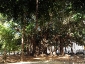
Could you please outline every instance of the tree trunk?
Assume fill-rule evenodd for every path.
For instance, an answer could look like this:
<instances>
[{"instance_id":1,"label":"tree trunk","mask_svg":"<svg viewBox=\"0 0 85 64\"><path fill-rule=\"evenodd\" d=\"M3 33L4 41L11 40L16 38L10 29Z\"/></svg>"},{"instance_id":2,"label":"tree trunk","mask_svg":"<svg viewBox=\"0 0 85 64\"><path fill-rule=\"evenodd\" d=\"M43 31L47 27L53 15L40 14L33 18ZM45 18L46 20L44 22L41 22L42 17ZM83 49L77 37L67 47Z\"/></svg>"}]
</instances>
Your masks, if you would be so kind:
<instances>
[{"instance_id":1,"label":"tree trunk","mask_svg":"<svg viewBox=\"0 0 85 64\"><path fill-rule=\"evenodd\" d=\"M60 35L60 54L63 55L64 55L63 44L64 43L63 38L62 39Z\"/></svg>"},{"instance_id":2,"label":"tree trunk","mask_svg":"<svg viewBox=\"0 0 85 64\"><path fill-rule=\"evenodd\" d=\"M22 23L22 31L21 29L22 33L21 44L21 61L25 60L24 59L24 46L25 40L24 42L25 32L26 21L25 17L25 15L26 17L25 12L22 17L22 21L21 19Z\"/></svg>"},{"instance_id":3,"label":"tree trunk","mask_svg":"<svg viewBox=\"0 0 85 64\"><path fill-rule=\"evenodd\" d=\"M7 58L6 51L6 45L4 49L3 60L5 64Z\"/></svg>"},{"instance_id":4,"label":"tree trunk","mask_svg":"<svg viewBox=\"0 0 85 64\"><path fill-rule=\"evenodd\" d=\"M63 55L64 55L64 53L62 43L59 44L61 44L60 47L60 54Z\"/></svg>"},{"instance_id":5,"label":"tree trunk","mask_svg":"<svg viewBox=\"0 0 85 64\"><path fill-rule=\"evenodd\" d=\"M21 53L21 61L25 60L24 59L24 35L22 33L22 40L21 38L22 43L21 41L22 45L21 43L21 50L22 48Z\"/></svg>"},{"instance_id":6,"label":"tree trunk","mask_svg":"<svg viewBox=\"0 0 85 64\"><path fill-rule=\"evenodd\" d=\"M38 0L36 0L36 29L35 27L36 31L38 27Z\"/></svg>"},{"instance_id":7,"label":"tree trunk","mask_svg":"<svg viewBox=\"0 0 85 64\"><path fill-rule=\"evenodd\" d=\"M67 53L67 50L65 45L65 53Z\"/></svg>"},{"instance_id":8,"label":"tree trunk","mask_svg":"<svg viewBox=\"0 0 85 64\"><path fill-rule=\"evenodd\" d=\"M13 52L15 56L15 49Z\"/></svg>"},{"instance_id":9,"label":"tree trunk","mask_svg":"<svg viewBox=\"0 0 85 64\"><path fill-rule=\"evenodd\" d=\"M73 50L71 46L71 52L73 55Z\"/></svg>"},{"instance_id":10,"label":"tree trunk","mask_svg":"<svg viewBox=\"0 0 85 64\"><path fill-rule=\"evenodd\" d=\"M9 56L10 54L10 49L9 51Z\"/></svg>"},{"instance_id":11,"label":"tree trunk","mask_svg":"<svg viewBox=\"0 0 85 64\"><path fill-rule=\"evenodd\" d=\"M32 55L34 56L36 49L36 43L34 37L32 35L31 42L32 44L33 42L33 50Z\"/></svg>"},{"instance_id":12,"label":"tree trunk","mask_svg":"<svg viewBox=\"0 0 85 64\"><path fill-rule=\"evenodd\" d=\"M38 0L36 0L36 20L35 31L37 31L38 25ZM36 43L34 37L35 39L34 35L32 39L33 47L33 57L36 52Z\"/></svg>"}]
</instances>

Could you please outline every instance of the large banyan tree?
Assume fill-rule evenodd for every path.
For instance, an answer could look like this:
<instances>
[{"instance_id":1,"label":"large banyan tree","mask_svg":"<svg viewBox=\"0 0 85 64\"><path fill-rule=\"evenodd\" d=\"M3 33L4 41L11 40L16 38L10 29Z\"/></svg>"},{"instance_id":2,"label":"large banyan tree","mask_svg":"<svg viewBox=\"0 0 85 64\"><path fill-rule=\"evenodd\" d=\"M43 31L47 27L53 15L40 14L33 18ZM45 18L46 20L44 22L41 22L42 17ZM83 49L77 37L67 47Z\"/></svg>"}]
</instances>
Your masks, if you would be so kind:
<instances>
[{"instance_id":1,"label":"large banyan tree","mask_svg":"<svg viewBox=\"0 0 85 64\"><path fill-rule=\"evenodd\" d=\"M41 49L39 50L43 49L45 50L42 50L45 54L46 48L48 46L44 46L43 47L44 43L42 44L43 40L44 40L48 41L46 43L47 45L51 45L55 44L55 46L59 46L60 47L60 51L62 55L63 53L63 47L68 46L70 44L71 40L75 40L80 43L81 42L85 43L84 42L85 36L85 14L84 16L85 12L84 13L85 9L85 5L84 1L80 0L73 0L75 1L69 0L60 0L62 1L58 0L0 0L0 13L4 14L3 15L8 17L8 19L13 18L13 20L16 20L19 25L20 23L21 29L22 38L21 36L22 43L21 41L22 45L22 60L24 55L23 52L24 54L24 45L26 41L27 43L29 38L31 43L32 41L33 47L33 54L35 54L38 46L38 48L42 45ZM51 42L56 42L54 43Z\"/></svg>"}]
</instances>

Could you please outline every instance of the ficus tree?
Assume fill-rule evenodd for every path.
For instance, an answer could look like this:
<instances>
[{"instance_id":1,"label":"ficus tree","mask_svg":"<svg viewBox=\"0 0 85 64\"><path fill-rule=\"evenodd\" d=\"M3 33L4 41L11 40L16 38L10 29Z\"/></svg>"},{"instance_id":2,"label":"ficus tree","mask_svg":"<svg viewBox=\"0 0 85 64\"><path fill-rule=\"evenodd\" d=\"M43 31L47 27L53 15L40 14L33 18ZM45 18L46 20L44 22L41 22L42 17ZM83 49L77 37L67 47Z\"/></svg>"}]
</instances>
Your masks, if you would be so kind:
<instances>
[{"instance_id":1,"label":"ficus tree","mask_svg":"<svg viewBox=\"0 0 85 64\"><path fill-rule=\"evenodd\" d=\"M26 32L25 31L26 31L26 28L28 28L28 30L31 28L29 27L31 24L29 24L29 21L32 20L32 17L35 16L35 19L33 21L35 21L34 24L33 23L34 27L33 28L35 28L35 27L40 25L40 29L44 31L48 31L46 33L48 32L48 34L50 35L50 34L53 35L53 34L57 34L59 37L58 39L60 41L60 49L61 49L61 54L63 52L62 50L63 50L63 45L61 45L61 44L63 44L64 41L66 41L66 39L65 39L71 33L71 29L73 30L73 29L77 29L77 30L74 30L73 34L78 34L78 33L76 33L77 32L77 30L79 31L77 27L75 27L78 24L78 25L82 25L83 26L82 23L78 22L77 21L80 21L85 18L82 17L82 14L84 14L84 5L85 5L84 3L84 1L79 0L77 1L77 0L74 0L74 1L70 0L68 1L68 0L63 0L63 1L58 0L56 1L56 0L49 0L48 2L47 0L15 0L15 1L12 1L12 0L7 0L5 1L5 0L2 0L0 1L0 11L3 15L7 16L9 20L10 18L13 18L13 20L16 20L17 22L21 26L21 29L20 30L21 30L22 37L21 40L22 40L22 55L21 56L23 56L23 54L24 53L23 50L24 50L24 43L26 42L24 40ZM42 26L45 26L43 29L41 28ZM36 31L36 29L34 31L36 31L36 32L33 33L39 33ZM29 24L28 27L26 27L28 23ZM80 15L82 18L80 19ZM72 21L76 21L76 22L72 22ZM77 3L78 5L74 4ZM83 31L84 31L84 28L83 28ZM27 32L30 32L30 31L27 31ZM72 18L74 16L74 18ZM76 24L76 22L78 23ZM44 29L46 27L46 29ZM52 34L52 32L54 33ZM72 23L72 24L69 23ZM49 29L49 30L46 30ZM72 19L74 19L72 20ZM72 25L70 26L70 25ZM74 27L73 26L74 25ZM52 29L54 29L52 30ZM45 35L46 36L46 34ZM81 8L81 9L80 9ZM46 26L45 25L46 25ZM79 27L79 26L78 26ZM74 27L75 27L75 28ZM83 33L83 32L82 32ZM43 34L42 34L43 35ZM75 35L76 36L76 35ZM35 45L34 46L35 46Z\"/></svg>"}]
</instances>

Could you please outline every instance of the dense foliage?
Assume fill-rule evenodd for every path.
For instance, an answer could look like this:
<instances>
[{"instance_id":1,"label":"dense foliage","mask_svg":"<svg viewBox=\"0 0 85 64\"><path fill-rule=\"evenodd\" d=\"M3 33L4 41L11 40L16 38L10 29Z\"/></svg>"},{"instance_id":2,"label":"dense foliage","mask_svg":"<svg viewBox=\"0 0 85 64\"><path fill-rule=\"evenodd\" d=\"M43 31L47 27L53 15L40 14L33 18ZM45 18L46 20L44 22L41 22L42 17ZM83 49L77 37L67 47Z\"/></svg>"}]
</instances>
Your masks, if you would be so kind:
<instances>
[{"instance_id":1,"label":"dense foliage","mask_svg":"<svg viewBox=\"0 0 85 64\"><path fill-rule=\"evenodd\" d=\"M72 41L76 41L76 43L81 44L85 44L85 2L81 0L73 0L75 1L69 0L61 0L63 1L57 0L13 0L15 1L11 0L0 0L0 13L1 13L5 16L6 16L8 20L10 19L14 19L12 20L17 22L16 23L20 26L16 26L18 32L16 33L20 32L22 36L21 35L22 45L22 52L23 52L25 47L27 48L26 50L30 52L31 53L35 54L37 53L36 50L38 50L38 53L44 52L45 53L46 53L46 49L48 46L52 46L52 45L56 47L60 47L60 51L62 55L63 51L63 47L69 46L70 45ZM11 34L6 37L8 37L13 38L14 36L13 32L15 31L11 30L8 30L8 33L12 32L11 33ZM35 29L36 25L38 25L37 29ZM6 43L9 39L6 40L5 37ZM2 32L4 32L3 30ZM15 46L14 48L16 48ZM31 51L29 51L30 49ZM46 41L43 41L44 40ZM13 43L12 44L13 46ZM29 48L29 50L28 49Z\"/></svg>"}]
</instances>

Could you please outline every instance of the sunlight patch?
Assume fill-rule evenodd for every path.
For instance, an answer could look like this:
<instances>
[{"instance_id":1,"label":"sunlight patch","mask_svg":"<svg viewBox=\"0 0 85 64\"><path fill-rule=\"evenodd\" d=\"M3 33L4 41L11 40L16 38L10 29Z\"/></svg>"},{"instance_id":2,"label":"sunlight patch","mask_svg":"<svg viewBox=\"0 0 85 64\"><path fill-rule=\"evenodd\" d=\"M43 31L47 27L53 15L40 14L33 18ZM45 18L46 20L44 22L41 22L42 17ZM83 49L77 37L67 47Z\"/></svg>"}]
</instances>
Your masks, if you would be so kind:
<instances>
[{"instance_id":1,"label":"sunlight patch","mask_svg":"<svg viewBox=\"0 0 85 64\"><path fill-rule=\"evenodd\" d=\"M9 64L29 64L33 63L34 64L39 62L18 62L16 63L6 63Z\"/></svg>"},{"instance_id":2,"label":"sunlight patch","mask_svg":"<svg viewBox=\"0 0 85 64\"><path fill-rule=\"evenodd\" d=\"M40 58L32 58L35 59L42 59Z\"/></svg>"}]
</instances>

